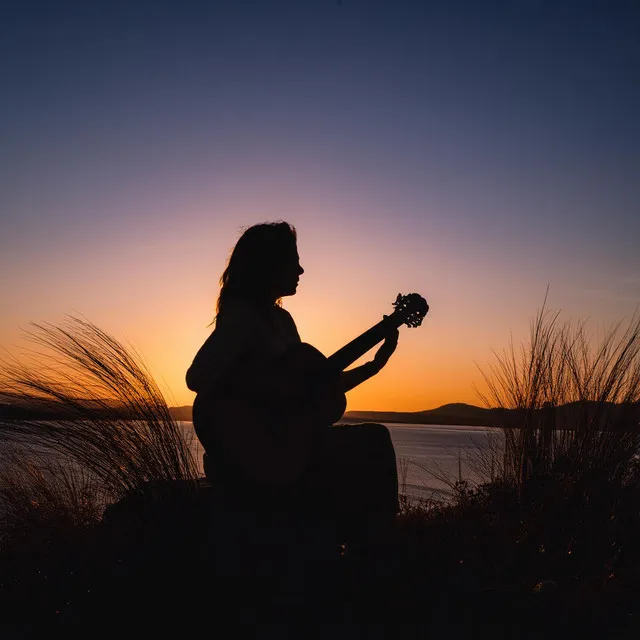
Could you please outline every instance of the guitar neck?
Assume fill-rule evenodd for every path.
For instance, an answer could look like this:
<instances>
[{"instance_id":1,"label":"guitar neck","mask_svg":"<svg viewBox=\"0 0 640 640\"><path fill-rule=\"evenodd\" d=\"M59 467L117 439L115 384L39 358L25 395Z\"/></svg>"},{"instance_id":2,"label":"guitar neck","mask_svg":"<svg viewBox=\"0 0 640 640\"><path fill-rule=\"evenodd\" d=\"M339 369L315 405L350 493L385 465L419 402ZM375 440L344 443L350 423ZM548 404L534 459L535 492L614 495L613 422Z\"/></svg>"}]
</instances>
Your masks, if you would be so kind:
<instances>
[{"instance_id":1,"label":"guitar neck","mask_svg":"<svg viewBox=\"0 0 640 640\"><path fill-rule=\"evenodd\" d=\"M396 328L402 324L402 320L398 321L396 317L392 314L375 325L366 331L330 356L328 358L329 364L334 371L341 372L379 342L385 338L389 331L390 327Z\"/></svg>"}]
</instances>

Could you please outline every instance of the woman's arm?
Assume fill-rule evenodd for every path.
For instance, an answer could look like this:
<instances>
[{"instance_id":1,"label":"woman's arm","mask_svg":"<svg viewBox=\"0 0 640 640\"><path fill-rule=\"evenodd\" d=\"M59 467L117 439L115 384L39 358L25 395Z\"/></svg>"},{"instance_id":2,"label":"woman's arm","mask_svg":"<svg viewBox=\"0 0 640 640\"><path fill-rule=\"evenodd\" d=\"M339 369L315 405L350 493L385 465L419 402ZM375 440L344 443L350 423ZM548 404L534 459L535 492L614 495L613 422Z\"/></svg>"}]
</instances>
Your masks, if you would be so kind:
<instances>
[{"instance_id":1,"label":"woman's arm","mask_svg":"<svg viewBox=\"0 0 640 640\"><path fill-rule=\"evenodd\" d=\"M372 361L356 367L342 372L340 379L341 390L345 393L377 374L380 370L376 365L374 361Z\"/></svg>"},{"instance_id":2,"label":"woman's arm","mask_svg":"<svg viewBox=\"0 0 640 640\"><path fill-rule=\"evenodd\" d=\"M396 327L387 337L376 353L372 361L354 368L342 372L340 380L341 388L345 393L377 374L386 364L397 347L399 332Z\"/></svg>"}]
</instances>

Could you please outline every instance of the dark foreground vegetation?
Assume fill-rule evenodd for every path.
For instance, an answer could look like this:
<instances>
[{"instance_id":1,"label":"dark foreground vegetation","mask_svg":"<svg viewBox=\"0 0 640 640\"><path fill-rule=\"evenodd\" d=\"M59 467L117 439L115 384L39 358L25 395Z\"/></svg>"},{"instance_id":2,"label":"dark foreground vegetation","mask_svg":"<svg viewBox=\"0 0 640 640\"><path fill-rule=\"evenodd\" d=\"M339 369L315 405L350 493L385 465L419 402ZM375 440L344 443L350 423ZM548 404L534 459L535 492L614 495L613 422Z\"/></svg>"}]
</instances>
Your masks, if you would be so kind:
<instances>
[{"instance_id":1,"label":"dark foreground vegetation","mask_svg":"<svg viewBox=\"0 0 640 640\"><path fill-rule=\"evenodd\" d=\"M473 462L487 480L476 486L451 479L453 499L447 503L401 497L402 510L390 535L372 549L362 535L331 531L318 522L296 523L263 555L275 565L262 576L222 576L215 572L220 555L241 567L254 550L233 536L223 543L216 531L223 523L211 508L213 488L198 478L197 466L161 395L139 360L92 325L76 320L63 327L38 327L34 338L57 354L58 372L14 364L4 367L11 393L30 394L40 402L63 402L77 413L52 425L36 421L7 421L1 425L0 616L4 638L40 638L55 630L69 636L165 637L202 633L225 637L259 633L266 637L431 638L640 638L640 471L637 433L616 426L630 419L624 410L640 400L639 325L633 321L622 335L615 329L594 348L581 326L560 325L557 317L541 312L532 324L530 343L504 351L486 374L486 405L520 410L521 426L505 425L503 447ZM554 407L581 400L595 408L559 426ZM137 421L95 410L102 397L109 407L115 400L140 416ZM92 393L93 403L74 400Z\"/></svg>"},{"instance_id":2,"label":"dark foreground vegetation","mask_svg":"<svg viewBox=\"0 0 640 640\"><path fill-rule=\"evenodd\" d=\"M268 634L270 624L282 623L292 628L313 624L312 629L353 637L375 637L384 629L393 637L504 638L571 637L637 637L640 632L640 559L638 555L638 488L632 486L613 497L604 486L598 496L587 496L577 488L562 487L550 476L536 482L537 498L523 503L511 487L494 486L471 493L462 487L456 504L449 507L428 504L406 509L398 518L398 530L382 566L371 567L360 558L357 543L345 549L328 543L301 550L292 540L288 550L314 569L307 584L288 583L286 575L247 579L217 578L211 569L207 490L185 491L86 527L41 527L38 534L5 545L2 552L0 609L6 637L39 637L47 629L94 637L107 629L121 637L136 637L141 629L158 637L173 637L175 625L195 633L203 626L221 632L229 624L259 622ZM229 548L229 553L242 554L243 548Z\"/></svg>"}]
</instances>

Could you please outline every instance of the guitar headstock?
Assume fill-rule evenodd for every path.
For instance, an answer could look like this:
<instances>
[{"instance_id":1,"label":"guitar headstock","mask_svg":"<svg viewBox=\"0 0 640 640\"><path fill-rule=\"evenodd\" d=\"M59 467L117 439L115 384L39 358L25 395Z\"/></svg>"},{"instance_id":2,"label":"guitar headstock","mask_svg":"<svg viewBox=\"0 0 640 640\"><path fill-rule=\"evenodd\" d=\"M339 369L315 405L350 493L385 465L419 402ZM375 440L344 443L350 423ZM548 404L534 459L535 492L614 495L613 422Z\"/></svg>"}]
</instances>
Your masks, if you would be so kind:
<instances>
[{"instance_id":1,"label":"guitar headstock","mask_svg":"<svg viewBox=\"0 0 640 640\"><path fill-rule=\"evenodd\" d=\"M395 309L394 313L401 321L399 324L403 323L410 327L416 327L420 326L429 309L427 302L423 297L416 293L412 293L404 295L399 293L394 303L392 303Z\"/></svg>"}]
</instances>

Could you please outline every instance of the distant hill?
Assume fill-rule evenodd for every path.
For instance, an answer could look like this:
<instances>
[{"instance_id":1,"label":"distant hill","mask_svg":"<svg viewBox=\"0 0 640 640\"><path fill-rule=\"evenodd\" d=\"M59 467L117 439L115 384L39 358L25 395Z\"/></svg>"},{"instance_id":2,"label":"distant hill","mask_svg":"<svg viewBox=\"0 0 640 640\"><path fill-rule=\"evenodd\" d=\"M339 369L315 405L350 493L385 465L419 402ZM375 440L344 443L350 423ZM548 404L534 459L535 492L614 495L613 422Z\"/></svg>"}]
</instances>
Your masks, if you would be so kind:
<instances>
[{"instance_id":1,"label":"distant hill","mask_svg":"<svg viewBox=\"0 0 640 640\"><path fill-rule=\"evenodd\" d=\"M34 420L73 419L77 417L77 412L71 410L65 404L49 399L41 402L18 395L10 392L0 391L0 419L13 420ZM98 403L93 400L88 400L77 399L78 403L93 411L97 415L103 414L105 418L117 417L121 419L136 417L132 412L117 401L102 401ZM171 416L176 420L191 421L192 410L191 406L169 408Z\"/></svg>"},{"instance_id":2,"label":"distant hill","mask_svg":"<svg viewBox=\"0 0 640 640\"><path fill-rule=\"evenodd\" d=\"M342 421L368 421L392 423L431 424L477 426L493 426L501 423L505 412L501 409L489 409L463 403L450 403L434 409L415 412L356 411L347 411L343 417Z\"/></svg>"},{"instance_id":3,"label":"distant hill","mask_svg":"<svg viewBox=\"0 0 640 640\"><path fill-rule=\"evenodd\" d=\"M499 409L487 409L463 403L451 403L435 409L416 412L353 411L346 412L340 422L361 422L366 421L429 424L478 426L491 426L497 424L497 420L503 416L504 411ZM171 414L176 420L187 421L192 421L192 407L188 406L170 407Z\"/></svg>"},{"instance_id":4,"label":"distant hill","mask_svg":"<svg viewBox=\"0 0 640 640\"><path fill-rule=\"evenodd\" d=\"M180 406L178 407L170 407L170 413L174 420L192 422L192 406Z\"/></svg>"},{"instance_id":5,"label":"distant hill","mask_svg":"<svg viewBox=\"0 0 640 640\"><path fill-rule=\"evenodd\" d=\"M352 411L346 412L343 418L343 422L366 421L448 425L517 427L521 425L525 414L524 410L514 410L494 408L484 408L462 403L452 403L430 410L415 412L398 412ZM603 412L601 403L587 401L570 403L558 406L555 410L555 424L558 429L577 424L585 418L590 422L605 418L612 422L617 423L617 427L626 430L638 430L640 426L640 403L629 405L607 405L607 410ZM544 412L546 409L538 409L537 412Z\"/></svg>"},{"instance_id":6,"label":"distant hill","mask_svg":"<svg viewBox=\"0 0 640 640\"><path fill-rule=\"evenodd\" d=\"M38 400L27 398L7 392L0 392L0 419L11 420L34 420L77 419L79 413L64 403L48 398ZM76 398L77 406L92 411L94 415L106 418L130 419L138 417L132 411L119 402L106 400L100 402L90 399Z\"/></svg>"},{"instance_id":7,"label":"distant hill","mask_svg":"<svg viewBox=\"0 0 640 640\"><path fill-rule=\"evenodd\" d=\"M368 422L473 426L517 427L521 425L524 415L522 411L493 408L485 408L463 403L449 403L434 409L412 412L370 411L347 411L341 419L341 423ZM46 408L35 406L13 394L0 392L0 419L54 419L62 416L71 417L61 405L59 410L50 405ZM557 407L555 413L556 427L560 429L566 426L573 426L586 416L588 421L598 420L598 412L602 413L602 405L594 402L576 402ZM640 429L640 402L632 405L617 405L607 407L607 418L614 416L617 428L632 431ZM192 405L169 407L170 415L177 421L192 421ZM105 416L113 416L119 409L115 406L105 409ZM119 417L126 418L127 411L123 409Z\"/></svg>"}]
</instances>

